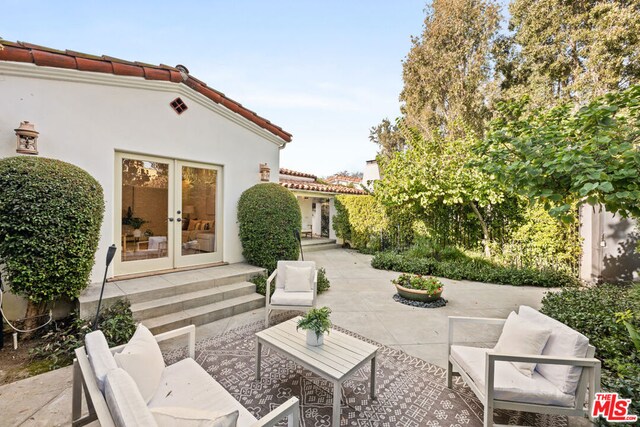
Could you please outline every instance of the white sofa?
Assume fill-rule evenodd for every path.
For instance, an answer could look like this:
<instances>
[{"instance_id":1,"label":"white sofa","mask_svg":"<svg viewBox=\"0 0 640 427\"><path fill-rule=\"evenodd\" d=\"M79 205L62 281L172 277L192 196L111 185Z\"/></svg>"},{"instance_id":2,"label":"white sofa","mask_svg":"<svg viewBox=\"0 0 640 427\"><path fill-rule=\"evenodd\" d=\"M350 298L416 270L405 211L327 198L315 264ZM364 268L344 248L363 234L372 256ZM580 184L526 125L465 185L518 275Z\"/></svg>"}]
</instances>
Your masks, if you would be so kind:
<instances>
[{"instance_id":1,"label":"white sofa","mask_svg":"<svg viewBox=\"0 0 640 427\"><path fill-rule=\"evenodd\" d=\"M152 410L162 408L178 409L188 413L208 413L227 414L238 410L237 426L267 427L276 425L284 418L288 419L288 426L298 426L299 422L298 398L293 397L258 421L200 366L193 359L195 351L195 326L189 326L154 336L158 342L184 335L188 336L189 357L164 368L159 385L147 403L131 377L122 369L115 367L114 354L122 351L125 345L109 349L100 330L90 333L85 340L86 346L76 349L76 357L74 361L72 403L72 426L81 426L98 419L102 427L147 425L152 427L157 425ZM85 396L89 413L86 417L81 417L83 391Z\"/></svg>"},{"instance_id":2,"label":"white sofa","mask_svg":"<svg viewBox=\"0 0 640 427\"><path fill-rule=\"evenodd\" d=\"M582 334L528 306L521 306L517 317L522 321L550 333L542 344L541 354L501 353L490 348L481 348L455 345L454 340L455 327L461 324L470 324L479 329L484 325L505 325L508 319L449 317L447 386L452 388L452 376L461 376L484 405L484 427L493 426L493 409L502 409L573 416L590 416L589 409L600 386L600 361L594 358L595 349ZM524 375L518 367L523 363L533 363L531 376Z\"/></svg>"}]
</instances>

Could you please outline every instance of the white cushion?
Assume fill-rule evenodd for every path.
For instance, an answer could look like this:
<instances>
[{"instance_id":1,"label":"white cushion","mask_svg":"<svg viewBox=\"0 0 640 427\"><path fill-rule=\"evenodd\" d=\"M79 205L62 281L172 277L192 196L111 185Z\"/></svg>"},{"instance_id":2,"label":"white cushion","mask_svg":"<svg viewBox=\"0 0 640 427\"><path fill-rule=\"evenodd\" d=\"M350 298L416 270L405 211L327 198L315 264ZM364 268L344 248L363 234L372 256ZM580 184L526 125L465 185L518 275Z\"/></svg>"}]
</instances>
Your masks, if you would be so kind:
<instances>
[{"instance_id":1,"label":"white cushion","mask_svg":"<svg viewBox=\"0 0 640 427\"><path fill-rule=\"evenodd\" d=\"M149 330L144 325L139 324L134 334L129 342L120 353L116 353L114 357L118 366L126 371L132 377L145 401L149 402L158 387L165 366L163 357L157 342Z\"/></svg>"},{"instance_id":2,"label":"white cushion","mask_svg":"<svg viewBox=\"0 0 640 427\"><path fill-rule=\"evenodd\" d=\"M524 376L517 370L513 364L506 362L496 362L495 367L494 398L500 400L547 405L554 405L566 407L573 407L576 398L572 395L563 393L553 384L541 375L534 371L531 377ZM492 349L460 346L453 345L451 349L451 356L470 377L480 390L484 390L485 384L485 372L486 354Z\"/></svg>"},{"instance_id":3,"label":"white cushion","mask_svg":"<svg viewBox=\"0 0 640 427\"><path fill-rule=\"evenodd\" d=\"M133 379L123 369L117 368L112 370L106 375L105 384L105 399L111 415L117 427L146 426L155 426L157 425L143 398L139 392Z\"/></svg>"},{"instance_id":4,"label":"white cushion","mask_svg":"<svg viewBox=\"0 0 640 427\"><path fill-rule=\"evenodd\" d=\"M160 407L150 409L159 427L236 427L239 411L237 410L227 414L223 414L218 412L204 411L190 408L180 407Z\"/></svg>"},{"instance_id":5,"label":"white cushion","mask_svg":"<svg viewBox=\"0 0 640 427\"><path fill-rule=\"evenodd\" d=\"M276 288L284 288L286 279L286 267L290 265L298 267L308 267L312 268L311 283L312 283L315 275L316 265L314 261L278 261L277 265Z\"/></svg>"},{"instance_id":6,"label":"white cushion","mask_svg":"<svg viewBox=\"0 0 640 427\"><path fill-rule=\"evenodd\" d=\"M105 379L108 372L118 367L114 358L109 348L105 337L102 331L98 330L85 335L85 348L99 389L104 395L105 387Z\"/></svg>"},{"instance_id":7,"label":"white cushion","mask_svg":"<svg viewBox=\"0 0 640 427\"><path fill-rule=\"evenodd\" d=\"M496 353L500 353L518 355L540 355L551 333L550 329L537 326L535 323L520 318L515 312L511 312L504 325L502 332L496 345L493 350ZM531 377L536 365L535 363L521 362L511 362L522 374Z\"/></svg>"},{"instance_id":8,"label":"white cushion","mask_svg":"<svg viewBox=\"0 0 640 427\"><path fill-rule=\"evenodd\" d=\"M286 265L285 292L301 292L312 291L313 279L313 270L311 267L303 266L300 267L291 265Z\"/></svg>"},{"instance_id":9,"label":"white cushion","mask_svg":"<svg viewBox=\"0 0 640 427\"><path fill-rule=\"evenodd\" d=\"M239 410L238 425L245 426L254 424L256 419L199 365L193 359L187 358L165 368L158 389L148 405L152 409L160 407L184 407L199 410L217 412L225 414Z\"/></svg>"},{"instance_id":10,"label":"white cushion","mask_svg":"<svg viewBox=\"0 0 640 427\"><path fill-rule=\"evenodd\" d=\"M578 357L582 358L586 357L589 343L588 338L564 324L539 312L532 308L527 306L520 306L519 311L520 317L536 323L536 324L551 329L551 334L542 352L542 355L562 357ZM538 364L536 370L559 388L565 393L574 394L576 390L582 371L582 367L545 364Z\"/></svg>"},{"instance_id":11,"label":"white cushion","mask_svg":"<svg viewBox=\"0 0 640 427\"><path fill-rule=\"evenodd\" d=\"M271 305L278 305L301 306L312 306L313 302L313 291L301 292L287 292L283 289L276 289L271 297L270 302Z\"/></svg>"}]
</instances>

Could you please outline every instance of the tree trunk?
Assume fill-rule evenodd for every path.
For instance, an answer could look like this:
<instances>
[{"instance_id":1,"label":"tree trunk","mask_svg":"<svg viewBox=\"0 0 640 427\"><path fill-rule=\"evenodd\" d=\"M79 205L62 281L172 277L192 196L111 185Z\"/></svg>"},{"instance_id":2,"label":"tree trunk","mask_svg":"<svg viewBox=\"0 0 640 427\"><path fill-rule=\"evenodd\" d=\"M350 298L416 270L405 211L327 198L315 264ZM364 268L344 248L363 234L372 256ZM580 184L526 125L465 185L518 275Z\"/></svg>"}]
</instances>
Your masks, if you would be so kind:
<instances>
[{"instance_id":1,"label":"tree trunk","mask_svg":"<svg viewBox=\"0 0 640 427\"><path fill-rule=\"evenodd\" d=\"M24 323L24 330L31 330L36 328L43 324L46 320L43 315L46 313L47 303L36 303L28 300ZM29 339L33 337L36 331L30 332L24 333L23 338Z\"/></svg>"},{"instance_id":2,"label":"tree trunk","mask_svg":"<svg viewBox=\"0 0 640 427\"><path fill-rule=\"evenodd\" d=\"M483 231L483 237L484 253L487 258L491 258L491 253L489 245L490 243L489 229L483 217L475 203L473 200L470 204L473 210L479 221Z\"/></svg>"}]
</instances>

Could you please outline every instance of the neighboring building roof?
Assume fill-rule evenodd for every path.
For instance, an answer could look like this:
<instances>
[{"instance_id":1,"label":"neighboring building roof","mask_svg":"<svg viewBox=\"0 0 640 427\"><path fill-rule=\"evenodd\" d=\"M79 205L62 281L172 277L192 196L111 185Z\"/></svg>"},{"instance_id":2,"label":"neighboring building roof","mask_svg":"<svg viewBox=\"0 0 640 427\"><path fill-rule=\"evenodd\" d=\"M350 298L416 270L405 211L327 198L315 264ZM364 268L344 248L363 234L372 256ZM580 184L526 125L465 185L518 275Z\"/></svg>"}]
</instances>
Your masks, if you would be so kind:
<instances>
[{"instance_id":1,"label":"neighboring building roof","mask_svg":"<svg viewBox=\"0 0 640 427\"><path fill-rule=\"evenodd\" d=\"M362 179L358 177L353 176L341 175L334 175L324 179L328 182L332 182L331 183L335 182L344 181L354 183L354 184L359 183L363 180Z\"/></svg>"},{"instance_id":2,"label":"neighboring building roof","mask_svg":"<svg viewBox=\"0 0 640 427\"><path fill-rule=\"evenodd\" d=\"M83 71L105 73L124 76L142 77L148 80L168 81L175 83L182 83L201 94L270 132L287 142L291 141L292 135L276 125L221 93L209 87L203 82L188 74L186 67L181 66L173 67L165 65L155 65L138 62L132 62L107 56L96 56L67 50L63 51L23 42L12 42L0 39L0 43L5 49L0 49L0 61L5 61L33 63L39 66L72 69Z\"/></svg>"},{"instance_id":3,"label":"neighboring building roof","mask_svg":"<svg viewBox=\"0 0 640 427\"><path fill-rule=\"evenodd\" d=\"M360 189L338 185L322 184L317 182L313 182L290 179L284 179L280 178L280 184L284 187L293 190L311 191L332 193L365 195L367 192Z\"/></svg>"},{"instance_id":4,"label":"neighboring building roof","mask_svg":"<svg viewBox=\"0 0 640 427\"><path fill-rule=\"evenodd\" d=\"M315 180L317 180L317 176L315 175L297 171L292 170L284 168L280 168L279 173L282 175L294 176L298 177L307 178L311 178Z\"/></svg>"}]
</instances>

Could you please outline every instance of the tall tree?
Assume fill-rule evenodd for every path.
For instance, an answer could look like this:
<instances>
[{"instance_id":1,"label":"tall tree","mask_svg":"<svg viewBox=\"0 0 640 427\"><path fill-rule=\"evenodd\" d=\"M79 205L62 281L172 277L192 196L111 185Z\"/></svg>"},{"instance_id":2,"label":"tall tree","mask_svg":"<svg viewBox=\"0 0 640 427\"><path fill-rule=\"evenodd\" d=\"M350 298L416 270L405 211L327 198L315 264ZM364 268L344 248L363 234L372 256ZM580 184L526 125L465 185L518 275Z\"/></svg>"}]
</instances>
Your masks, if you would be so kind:
<instances>
[{"instance_id":1,"label":"tall tree","mask_svg":"<svg viewBox=\"0 0 640 427\"><path fill-rule=\"evenodd\" d=\"M519 97L525 94L529 96L534 107L547 106L569 101L576 101L583 105L593 98L611 91L623 89L640 81L640 0L513 0L510 6L511 19L509 25L512 35L501 39L496 45L496 69L501 79L505 97Z\"/></svg>"},{"instance_id":2,"label":"tall tree","mask_svg":"<svg viewBox=\"0 0 640 427\"><path fill-rule=\"evenodd\" d=\"M405 150L406 144L405 139L397 124L392 124L388 118L384 118L380 124L371 128L369 137L370 141L378 145L380 154L387 158L392 158L393 153Z\"/></svg>"},{"instance_id":3,"label":"tall tree","mask_svg":"<svg viewBox=\"0 0 640 427\"><path fill-rule=\"evenodd\" d=\"M492 42L497 33L500 17L498 5L492 0L434 0L427 8L422 36L412 38L412 47L403 63L404 88L400 96L403 106L403 114L408 125L417 129L428 139L435 132L443 134L455 133L459 135L467 128L472 130L478 135L482 135L488 117L487 98L490 91L490 55Z\"/></svg>"}]
</instances>

